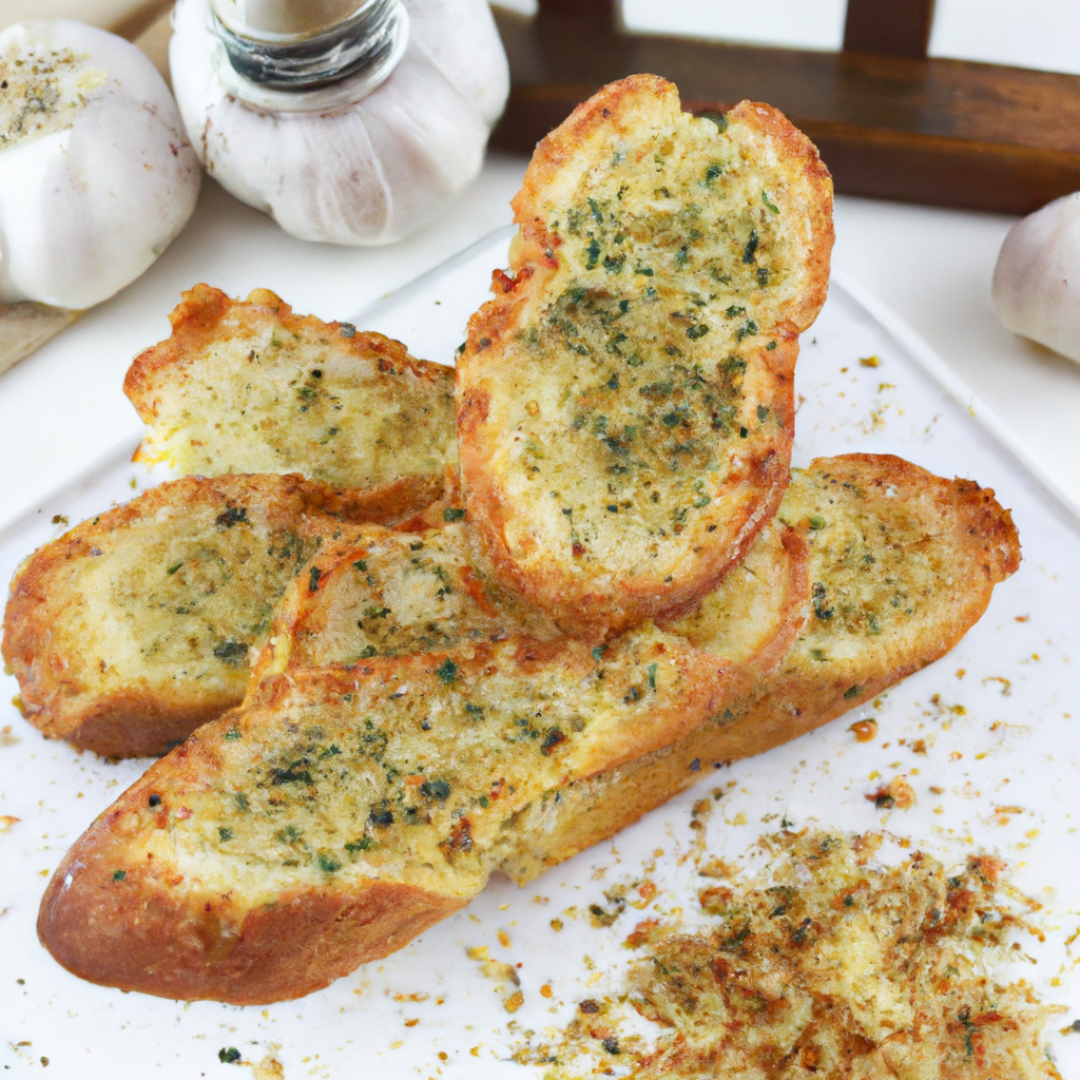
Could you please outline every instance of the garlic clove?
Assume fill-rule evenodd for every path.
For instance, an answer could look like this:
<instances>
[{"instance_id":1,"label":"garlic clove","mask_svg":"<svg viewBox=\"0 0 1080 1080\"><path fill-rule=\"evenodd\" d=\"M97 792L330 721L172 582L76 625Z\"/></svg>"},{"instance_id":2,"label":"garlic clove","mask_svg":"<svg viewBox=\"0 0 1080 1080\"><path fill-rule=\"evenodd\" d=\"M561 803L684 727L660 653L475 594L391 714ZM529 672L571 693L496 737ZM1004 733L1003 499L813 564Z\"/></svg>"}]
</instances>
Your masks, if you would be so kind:
<instances>
[{"instance_id":1,"label":"garlic clove","mask_svg":"<svg viewBox=\"0 0 1080 1080\"><path fill-rule=\"evenodd\" d=\"M176 236L194 210L201 172L166 84L148 59L134 46L106 32L71 21L21 23L0 34L0 69L7 85L0 94L0 302L32 300L64 308L82 309L107 299L145 271Z\"/></svg>"},{"instance_id":2,"label":"garlic clove","mask_svg":"<svg viewBox=\"0 0 1080 1080\"><path fill-rule=\"evenodd\" d=\"M450 198L479 174L490 129L501 113L509 88L507 63L486 0L405 0L410 26L408 48L388 79L363 99L322 111L276 111L239 100L229 89L236 79L220 66L227 63L209 21L206 0L180 0L175 12L175 28L170 53L174 88L184 121L207 171L237 198L272 215L287 232L303 239L355 245L386 244L400 239L442 211Z\"/></svg>"},{"instance_id":3,"label":"garlic clove","mask_svg":"<svg viewBox=\"0 0 1080 1080\"><path fill-rule=\"evenodd\" d=\"M1080 192L1053 201L1013 226L1002 245L994 272L992 291L996 313L1006 328L1029 338L1075 361L1080 362Z\"/></svg>"},{"instance_id":4,"label":"garlic clove","mask_svg":"<svg viewBox=\"0 0 1080 1080\"><path fill-rule=\"evenodd\" d=\"M442 77L464 100L475 108L489 128L493 128L503 111L509 90L507 62L488 5L484 3L449 3L445 0L409 0L407 7L417 48Z\"/></svg>"}]
</instances>

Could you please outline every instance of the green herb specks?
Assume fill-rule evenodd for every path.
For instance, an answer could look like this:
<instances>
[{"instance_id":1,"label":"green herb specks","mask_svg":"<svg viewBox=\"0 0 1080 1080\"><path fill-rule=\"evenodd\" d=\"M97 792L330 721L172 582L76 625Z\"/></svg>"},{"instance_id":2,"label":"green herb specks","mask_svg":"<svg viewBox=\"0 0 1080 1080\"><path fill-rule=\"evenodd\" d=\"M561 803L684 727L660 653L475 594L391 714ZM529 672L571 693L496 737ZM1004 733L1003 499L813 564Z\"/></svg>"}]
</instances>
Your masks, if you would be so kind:
<instances>
[{"instance_id":1,"label":"green herb specks","mask_svg":"<svg viewBox=\"0 0 1080 1080\"><path fill-rule=\"evenodd\" d=\"M748 265L754 262L757 249L760 243L760 239L755 229L751 228L748 240L743 252L742 258L742 262Z\"/></svg>"},{"instance_id":2,"label":"green herb specks","mask_svg":"<svg viewBox=\"0 0 1080 1080\"><path fill-rule=\"evenodd\" d=\"M229 506L224 512L217 516L215 522L219 527L230 528L241 523L246 524L250 524L245 507L233 506Z\"/></svg>"},{"instance_id":3,"label":"green herb specks","mask_svg":"<svg viewBox=\"0 0 1080 1080\"><path fill-rule=\"evenodd\" d=\"M441 802L445 802L449 797L451 792L451 786L446 780L430 780L422 783L419 787L420 794L427 798Z\"/></svg>"},{"instance_id":4,"label":"green herb specks","mask_svg":"<svg viewBox=\"0 0 1080 1080\"><path fill-rule=\"evenodd\" d=\"M245 643L234 638L230 638L219 642L212 650L215 658L232 667L238 666L247 659L249 646Z\"/></svg>"}]
</instances>

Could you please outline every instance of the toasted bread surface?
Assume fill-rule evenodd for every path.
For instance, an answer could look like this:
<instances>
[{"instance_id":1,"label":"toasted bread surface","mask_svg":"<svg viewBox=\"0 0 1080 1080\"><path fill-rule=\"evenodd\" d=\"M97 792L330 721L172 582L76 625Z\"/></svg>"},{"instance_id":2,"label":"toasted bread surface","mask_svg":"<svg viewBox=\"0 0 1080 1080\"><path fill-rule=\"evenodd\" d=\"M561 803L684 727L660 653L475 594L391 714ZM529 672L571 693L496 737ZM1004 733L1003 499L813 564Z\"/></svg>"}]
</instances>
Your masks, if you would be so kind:
<instances>
[{"instance_id":1,"label":"toasted bread surface","mask_svg":"<svg viewBox=\"0 0 1080 1080\"><path fill-rule=\"evenodd\" d=\"M500 638L516 633L547 641L559 636L549 621L497 586L476 569L466 525L458 521L433 529L404 533L372 525L346 531L343 539L325 547L312 560L307 575L293 579L276 608L270 636L253 665L253 683L283 671L339 664L353 664L377 656L405 655L453 648L464 642Z\"/></svg>"},{"instance_id":2,"label":"toasted bread surface","mask_svg":"<svg viewBox=\"0 0 1080 1080\"><path fill-rule=\"evenodd\" d=\"M687 737L642 758L590 778L530 806L506 837L506 853L499 866L523 885L547 868L610 836L724 763L761 753L823 725L949 652L984 612L994 587L1018 569L1021 549L1011 518L989 491L968 480L946 480L893 456L852 455L816 460L806 471L796 470L778 516L790 522L805 521L810 526L809 594L804 596L804 627L778 667L748 697L734 701Z\"/></svg>"},{"instance_id":3,"label":"toasted bread surface","mask_svg":"<svg viewBox=\"0 0 1080 1080\"><path fill-rule=\"evenodd\" d=\"M110 757L158 754L242 699L249 678L249 653L266 639L275 602L291 578L325 541L331 541L356 514L380 513L357 492L345 492L295 476L187 477L164 484L71 530L27 559L14 578L4 617L3 655L19 680L24 714L45 733Z\"/></svg>"},{"instance_id":4,"label":"toasted bread surface","mask_svg":"<svg viewBox=\"0 0 1080 1080\"><path fill-rule=\"evenodd\" d=\"M539 145L514 206L520 230L510 252L510 274L495 272L495 298L474 315L458 366L457 405L461 466L469 513L496 577L573 633L606 633L684 609L704 596L745 552L758 528L773 516L787 481L793 425L792 380L799 333L811 324L825 297L832 240L831 182L812 145L773 108L743 102L719 123L682 113L675 86L653 76L635 76L604 88Z\"/></svg>"},{"instance_id":5,"label":"toasted bread surface","mask_svg":"<svg viewBox=\"0 0 1080 1080\"><path fill-rule=\"evenodd\" d=\"M294 315L290 307L269 290L255 290L246 301L234 301L218 290L201 283L187 292L171 316L172 336L136 357L123 387L149 429L137 456L145 461L170 461L182 474L297 473L347 489L423 483L440 490L447 465L456 462L452 370L413 358L399 342L343 324Z\"/></svg>"},{"instance_id":6,"label":"toasted bread surface","mask_svg":"<svg viewBox=\"0 0 1080 1080\"><path fill-rule=\"evenodd\" d=\"M405 534L374 526L345 531L345 538L320 550L304 574L292 579L276 609L270 636L253 664L253 686L273 674L312 667L357 663L372 657L446 650L468 641L495 640L519 633L541 641L560 636L550 621L498 586L478 567L474 539L467 524L455 521L440 528ZM661 626L710 671L719 657L752 682L765 675L788 649L801 625L806 582L805 531L774 521L759 533L743 561L691 614ZM600 642L597 655L604 656L609 648Z\"/></svg>"},{"instance_id":7,"label":"toasted bread surface","mask_svg":"<svg viewBox=\"0 0 1080 1080\"><path fill-rule=\"evenodd\" d=\"M367 960L385 955L481 890L491 868L490 852L513 815L549 790L628 760L681 736L715 709L725 686L722 669L710 686L663 634L644 630L599 662L582 642L537 643L520 637L426 656L371 660L364 666L299 671L267 680L249 704L206 726L152 768L75 844L54 876L41 907L38 934L59 961L82 978L163 996L258 1003L305 995Z\"/></svg>"},{"instance_id":8,"label":"toasted bread surface","mask_svg":"<svg viewBox=\"0 0 1080 1080\"><path fill-rule=\"evenodd\" d=\"M297 996L395 948L469 899L497 867L522 883L637 819L722 762L757 753L820 725L950 649L985 608L993 587L1018 566L1019 546L1009 515L977 484L941 479L895 458L854 455L819 461L795 476L780 516L810 527L810 562L785 585L804 612L774 673L751 691L720 662L704 681L700 649L723 639L732 623L721 609L685 616L682 629L698 646L647 626L596 650L579 641L536 642L520 636L421 656L374 658L354 666L290 671L265 680L240 709L207 726L152 769L77 843L54 875L42 905L38 932L57 959L83 978L153 994L253 1003ZM783 583L761 536L759 572ZM776 534L791 546L800 533L782 525ZM821 665L836 662L839 671L823 679Z\"/></svg>"}]
</instances>

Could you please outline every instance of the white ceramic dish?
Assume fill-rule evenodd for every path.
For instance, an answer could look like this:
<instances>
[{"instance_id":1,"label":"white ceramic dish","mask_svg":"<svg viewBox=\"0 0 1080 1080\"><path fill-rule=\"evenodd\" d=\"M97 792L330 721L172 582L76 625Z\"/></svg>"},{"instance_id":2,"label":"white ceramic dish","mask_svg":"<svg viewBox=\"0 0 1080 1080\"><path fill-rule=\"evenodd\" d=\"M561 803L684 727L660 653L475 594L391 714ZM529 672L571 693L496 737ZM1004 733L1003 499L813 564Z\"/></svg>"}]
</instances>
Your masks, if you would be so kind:
<instances>
[{"instance_id":1,"label":"white ceramic dish","mask_svg":"<svg viewBox=\"0 0 1080 1080\"><path fill-rule=\"evenodd\" d=\"M896 452L941 474L974 477L1012 508L1024 548L1024 566L996 592L988 613L952 654L854 714L778 750L705 776L699 786L604 845L553 870L524 891L498 879L470 907L384 962L366 967L305 1000L262 1008L177 1003L88 985L59 968L37 942L34 923L45 881L70 843L146 766L145 760L110 764L41 738L9 703L18 686L4 676L0 708L0 1072L42 1076L82 1079L225 1076L218 1051L235 1046L257 1080L363 1076L496 1078L541 1075L507 1060L513 1047L568 1019L580 999L617 992L622 941L637 920L694 908L693 861L682 858L703 841L714 854L732 858L785 817L795 825L854 830L885 828L953 864L975 845L1004 857L1019 888L1045 905L1037 917L1046 940L1024 939L1014 976L1027 978L1044 999L1069 1008L1045 1033L1063 1076L1080 1076L1080 1035L1061 1037L1057 1030L1080 1015L1080 944L1066 942L1080 927L1080 694L1072 667L1080 652L1080 527L1071 512L1004 444L994 424L932 354L884 311L874 311L840 280L804 345L798 373L797 465L823 453ZM415 354L448 361L461 339L466 318L486 296L490 270L504 263L509 230L503 230L354 318L359 325L401 337ZM0 527L0 576L6 581L25 554L64 531L59 515L76 522L164 477L114 458L68 491L44 498L37 512ZM625 913L610 929L594 929L582 914L616 883L638 880L647 873L660 889L649 908ZM511 1017L502 1006L507 991L486 978L465 950L485 944L494 958L518 965L524 1004ZM916 805L908 811L879 812L864 796L902 772L916 791ZM692 803L716 787L724 791L703 832L690 830ZM880 724L877 739L859 744L847 728L869 714ZM912 751L916 739L926 740L926 754Z\"/></svg>"}]
</instances>

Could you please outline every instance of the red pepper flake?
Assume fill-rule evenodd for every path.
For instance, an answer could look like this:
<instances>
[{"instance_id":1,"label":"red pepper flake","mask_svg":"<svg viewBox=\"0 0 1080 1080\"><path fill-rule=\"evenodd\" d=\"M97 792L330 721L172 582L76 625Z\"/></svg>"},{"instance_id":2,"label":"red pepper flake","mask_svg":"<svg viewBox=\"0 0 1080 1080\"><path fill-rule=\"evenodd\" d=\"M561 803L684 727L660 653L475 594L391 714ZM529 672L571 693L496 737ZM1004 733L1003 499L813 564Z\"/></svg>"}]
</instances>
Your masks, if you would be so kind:
<instances>
[{"instance_id":1,"label":"red pepper flake","mask_svg":"<svg viewBox=\"0 0 1080 1080\"><path fill-rule=\"evenodd\" d=\"M629 936L626 938L625 943L628 947L636 948L648 941L652 932L658 925L658 920L652 919L648 919L639 922Z\"/></svg>"}]
</instances>

